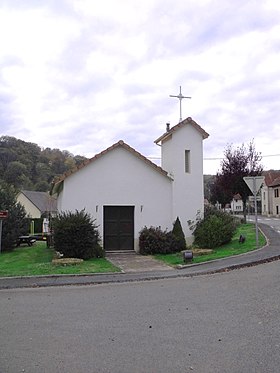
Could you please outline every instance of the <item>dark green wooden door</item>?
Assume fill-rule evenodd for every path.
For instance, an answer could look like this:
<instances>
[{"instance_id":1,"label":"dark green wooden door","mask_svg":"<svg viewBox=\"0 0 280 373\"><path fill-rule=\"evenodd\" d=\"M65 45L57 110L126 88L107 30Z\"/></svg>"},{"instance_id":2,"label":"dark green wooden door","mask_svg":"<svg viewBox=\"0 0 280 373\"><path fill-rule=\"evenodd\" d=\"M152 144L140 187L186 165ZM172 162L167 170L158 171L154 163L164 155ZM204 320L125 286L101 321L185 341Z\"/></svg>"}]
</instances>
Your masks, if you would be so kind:
<instances>
[{"instance_id":1,"label":"dark green wooden door","mask_svg":"<svg viewBox=\"0 0 280 373\"><path fill-rule=\"evenodd\" d=\"M134 250L134 206L104 206L104 247L106 251L125 250Z\"/></svg>"}]
</instances>

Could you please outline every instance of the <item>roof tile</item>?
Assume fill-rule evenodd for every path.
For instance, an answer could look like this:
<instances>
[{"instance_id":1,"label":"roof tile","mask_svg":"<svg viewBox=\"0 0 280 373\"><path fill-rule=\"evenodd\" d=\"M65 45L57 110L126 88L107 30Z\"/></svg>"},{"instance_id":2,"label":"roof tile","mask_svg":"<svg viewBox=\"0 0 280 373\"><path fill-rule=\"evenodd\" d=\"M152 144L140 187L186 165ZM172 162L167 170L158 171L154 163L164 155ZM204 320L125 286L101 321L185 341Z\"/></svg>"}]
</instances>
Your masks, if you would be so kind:
<instances>
[{"instance_id":1,"label":"roof tile","mask_svg":"<svg viewBox=\"0 0 280 373\"><path fill-rule=\"evenodd\" d=\"M167 131L157 139L154 141L157 145L160 141L162 141L168 138L173 133L180 128L186 125L191 125L199 131L197 132L200 132L204 140L205 139L209 137L209 134L199 125L190 117L189 117L187 118L173 127L171 129Z\"/></svg>"}]
</instances>

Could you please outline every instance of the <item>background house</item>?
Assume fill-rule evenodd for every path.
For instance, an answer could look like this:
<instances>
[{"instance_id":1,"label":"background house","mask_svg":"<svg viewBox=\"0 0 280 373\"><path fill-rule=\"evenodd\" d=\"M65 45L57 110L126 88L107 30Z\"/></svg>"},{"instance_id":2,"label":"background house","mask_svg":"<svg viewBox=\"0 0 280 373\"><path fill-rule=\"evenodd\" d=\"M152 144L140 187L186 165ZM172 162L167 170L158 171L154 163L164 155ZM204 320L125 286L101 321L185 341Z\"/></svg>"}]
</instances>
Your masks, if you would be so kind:
<instances>
[{"instance_id":1,"label":"background house","mask_svg":"<svg viewBox=\"0 0 280 373\"><path fill-rule=\"evenodd\" d=\"M84 163L73 171L66 174L54 183L52 193L58 194L58 211L72 211L85 209L95 219L100 231L105 250L138 250L138 243L139 231L145 226L160 226L163 230L172 228L174 220L179 216L188 243L192 242L192 234L188 226L188 220L195 220L198 212L203 213L204 196L203 191L203 150L202 141L209 136L192 118L188 118L171 128L167 125L166 132L154 142L161 147L162 167L156 165L127 144L121 140Z\"/></svg>"},{"instance_id":2,"label":"background house","mask_svg":"<svg viewBox=\"0 0 280 373\"><path fill-rule=\"evenodd\" d=\"M272 214L275 216L279 217L280 213L280 177L279 177L275 179L271 185L272 193Z\"/></svg>"},{"instance_id":3,"label":"background house","mask_svg":"<svg viewBox=\"0 0 280 373\"><path fill-rule=\"evenodd\" d=\"M280 216L280 171L271 170L269 171L264 171L263 176L265 177L263 186L261 189L261 198L262 210L262 214L268 216Z\"/></svg>"},{"instance_id":4,"label":"background house","mask_svg":"<svg viewBox=\"0 0 280 373\"><path fill-rule=\"evenodd\" d=\"M233 196L233 200L231 201L230 208L231 212L235 214L243 213L243 203L242 198L239 193L238 193Z\"/></svg>"},{"instance_id":5,"label":"background house","mask_svg":"<svg viewBox=\"0 0 280 373\"><path fill-rule=\"evenodd\" d=\"M46 192L40 192L34 191L22 190L17 196L17 202L21 203L24 207L28 216L29 217L34 219L44 217L49 217L49 213L51 216L55 216L57 212L57 202L55 197L48 195L50 194Z\"/></svg>"}]
</instances>

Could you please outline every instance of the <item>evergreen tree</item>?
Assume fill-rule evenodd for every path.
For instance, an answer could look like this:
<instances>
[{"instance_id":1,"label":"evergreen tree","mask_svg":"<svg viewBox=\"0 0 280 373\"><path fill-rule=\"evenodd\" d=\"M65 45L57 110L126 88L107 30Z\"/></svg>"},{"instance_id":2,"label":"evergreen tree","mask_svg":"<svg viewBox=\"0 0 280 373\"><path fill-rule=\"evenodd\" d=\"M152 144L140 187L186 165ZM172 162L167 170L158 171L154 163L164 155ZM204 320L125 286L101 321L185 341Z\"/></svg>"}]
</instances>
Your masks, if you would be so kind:
<instances>
[{"instance_id":1,"label":"evergreen tree","mask_svg":"<svg viewBox=\"0 0 280 373\"><path fill-rule=\"evenodd\" d=\"M181 224L179 217L177 217L175 222L173 226L172 234L174 235L176 241L176 245L177 245L179 251L182 251L186 249L186 244L185 237Z\"/></svg>"},{"instance_id":2,"label":"evergreen tree","mask_svg":"<svg viewBox=\"0 0 280 373\"><path fill-rule=\"evenodd\" d=\"M24 207L16 201L17 192L14 188L2 182L0 184L0 210L8 210L8 218L3 219L2 226L2 251L9 251L14 249L16 245L17 240L20 235L24 235L28 234L28 221L26 218L26 213Z\"/></svg>"}]
</instances>

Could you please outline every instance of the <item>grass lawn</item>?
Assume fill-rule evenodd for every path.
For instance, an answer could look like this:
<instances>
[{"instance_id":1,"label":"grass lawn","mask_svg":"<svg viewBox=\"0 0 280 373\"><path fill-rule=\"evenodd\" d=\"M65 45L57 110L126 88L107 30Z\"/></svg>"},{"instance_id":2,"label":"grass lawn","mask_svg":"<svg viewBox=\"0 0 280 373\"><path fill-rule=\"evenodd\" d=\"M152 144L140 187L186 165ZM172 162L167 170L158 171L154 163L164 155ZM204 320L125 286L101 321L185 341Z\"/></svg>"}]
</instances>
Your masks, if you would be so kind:
<instances>
[{"instance_id":1,"label":"grass lawn","mask_svg":"<svg viewBox=\"0 0 280 373\"><path fill-rule=\"evenodd\" d=\"M210 254L194 257L191 263L199 263L212 260L240 254L248 252L256 249L255 226L256 225L249 223L245 224L241 224L238 228L231 242L222 246L218 247ZM166 264L171 265L185 264L182 257L182 253L175 253L166 255L158 254L154 256L157 259L164 261ZM262 233L259 230L259 247L266 245L266 240ZM241 234L246 236L246 241L242 244L239 243L239 237Z\"/></svg>"},{"instance_id":2,"label":"grass lawn","mask_svg":"<svg viewBox=\"0 0 280 373\"><path fill-rule=\"evenodd\" d=\"M46 242L37 241L32 247L24 246L17 248L10 252L2 252L0 255L0 277L19 276L41 275L64 274L87 274L92 273L115 272L121 271L117 267L113 266L110 262L103 258L93 259L87 260L80 264L63 266L57 265L53 265L51 262L53 257L54 251L46 247Z\"/></svg>"}]
</instances>

